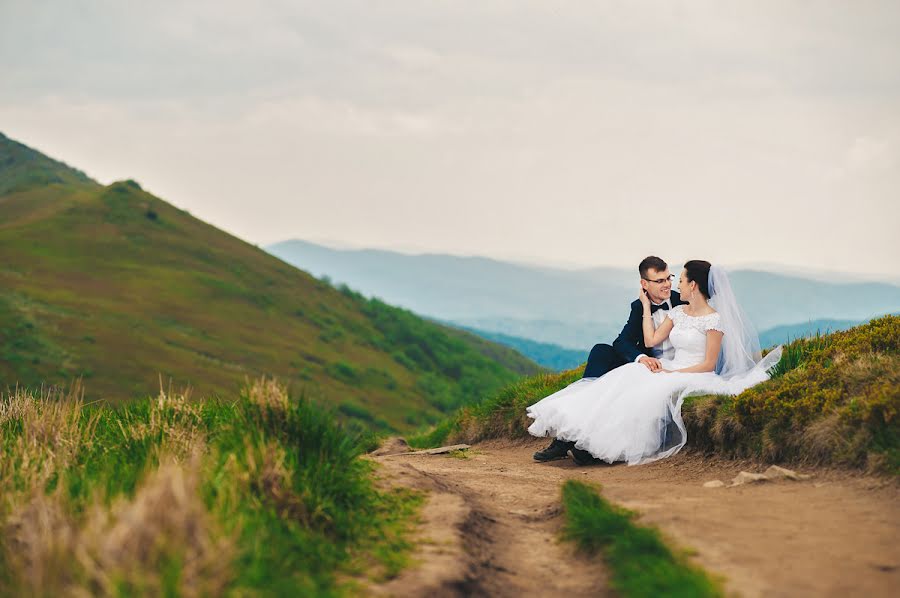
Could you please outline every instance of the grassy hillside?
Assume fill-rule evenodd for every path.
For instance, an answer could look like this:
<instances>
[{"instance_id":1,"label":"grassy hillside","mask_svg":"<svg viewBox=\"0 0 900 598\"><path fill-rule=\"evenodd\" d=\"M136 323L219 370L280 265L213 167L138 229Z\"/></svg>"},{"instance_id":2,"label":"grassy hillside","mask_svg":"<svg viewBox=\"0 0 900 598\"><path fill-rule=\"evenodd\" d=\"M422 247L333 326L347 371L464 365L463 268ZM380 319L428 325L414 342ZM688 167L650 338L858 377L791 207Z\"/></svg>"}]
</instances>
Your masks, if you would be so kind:
<instances>
[{"instance_id":1,"label":"grassy hillside","mask_svg":"<svg viewBox=\"0 0 900 598\"><path fill-rule=\"evenodd\" d=\"M688 397L681 412L688 430L688 447L729 457L750 457L774 461L825 463L900 474L900 316L885 316L848 330L799 340L785 346L783 357L771 379L734 397L718 396ZM410 439L411 445L426 446L452 442L474 442L491 437L525 437L531 420L525 416L526 407L580 378L583 366L560 374L543 374L518 381L482 403L464 408L428 432Z\"/></svg>"},{"instance_id":2,"label":"grassy hillside","mask_svg":"<svg viewBox=\"0 0 900 598\"><path fill-rule=\"evenodd\" d=\"M0 396L0 562L0 596L312 596L359 595L352 582L360 576L379 578L393 575L405 564L409 547L406 536L423 496L406 490L383 491L375 488L371 461L359 459L362 439L347 434L332 416L268 380L258 380L237 396L194 402L179 394L164 394L111 409L85 403L78 392L38 396L20 391Z\"/></svg>"},{"instance_id":3,"label":"grassy hillside","mask_svg":"<svg viewBox=\"0 0 900 598\"><path fill-rule=\"evenodd\" d=\"M0 140L0 188L8 189L0 201L0 387L67 384L73 377L83 376L89 399L102 398L115 402L153 394L160 383L190 384L198 396L229 395L247 378L269 373L318 400L334 403L343 413L380 427L402 429L437 420L442 414L491 393L523 375L541 371L537 365L512 350L424 320L411 313L327 284L145 192L134 180L102 185L5 137Z\"/></svg>"}]
</instances>

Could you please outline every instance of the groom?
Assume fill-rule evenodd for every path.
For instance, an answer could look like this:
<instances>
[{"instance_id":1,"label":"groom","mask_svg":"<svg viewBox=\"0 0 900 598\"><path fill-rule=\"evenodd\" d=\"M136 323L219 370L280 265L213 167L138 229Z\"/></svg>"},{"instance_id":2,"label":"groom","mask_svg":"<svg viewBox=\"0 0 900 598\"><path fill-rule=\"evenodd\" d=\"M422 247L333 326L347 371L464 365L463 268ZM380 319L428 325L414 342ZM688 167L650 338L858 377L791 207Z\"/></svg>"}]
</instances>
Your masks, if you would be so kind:
<instances>
[{"instance_id":1,"label":"groom","mask_svg":"<svg viewBox=\"0 0 900 598\"><path fill-rule=\"evenodd\" d=\"M660 369L659 357L671 358L673 353L671 342L667 339L657 347L649 349L644 345L642 324L643 310L640 300L636 299L631 304L631 311L627 322L613 344L596 344L590 352L582 378L600 377L613 369L630 362L640 362L653 372ZM677 292L671 289L674 276L670 274L667 263L658 257L650 255L639 263L640 287L650 298L652 319L657 327L663 322L669 309L684 303ZM598 461L589 452L575 447L573 442L555 438L550 445L532 456L538 461L550 461L567 457L567 451L572 451L575 462L580 466Z\"/></svg>"}]
</instances>

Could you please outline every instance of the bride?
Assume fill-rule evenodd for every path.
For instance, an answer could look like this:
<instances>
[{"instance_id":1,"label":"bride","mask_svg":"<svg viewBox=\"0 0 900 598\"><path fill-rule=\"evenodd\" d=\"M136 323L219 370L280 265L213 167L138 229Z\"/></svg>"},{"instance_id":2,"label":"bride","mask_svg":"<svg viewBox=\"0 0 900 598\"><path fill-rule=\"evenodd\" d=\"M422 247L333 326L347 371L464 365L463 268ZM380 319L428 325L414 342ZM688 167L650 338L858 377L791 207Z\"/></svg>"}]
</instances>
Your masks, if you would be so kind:
<instances>
[{"instance_id":1,"label":"bride","mask_svg":"<svg viewBox=\"0 0 900 598\"><path fill-rule=\"evenodd\" d=\"M650 348L669 338L675 350L673 359L661 359L662 369L654 373L640 363L627 363L598 378L582 378L527 408L527 415L534 420L527 431L534 436L551 436L574 442L573 454L580 465L594 461L625 461L630 465L645 463L673 455L685 445L687 435L680 411L685 396L704 394L738 394L748 387L768 379L770 370L781 357L780 345L761 359L758 336L736 301L728 278L723 269L701 260L692 260L685 264L679 280L679 294L688 304L672 308L658 328L654 328L649 299L642 288L639 298L644 308L643 329L645 345Z\"/></svg>"}]
</instances>

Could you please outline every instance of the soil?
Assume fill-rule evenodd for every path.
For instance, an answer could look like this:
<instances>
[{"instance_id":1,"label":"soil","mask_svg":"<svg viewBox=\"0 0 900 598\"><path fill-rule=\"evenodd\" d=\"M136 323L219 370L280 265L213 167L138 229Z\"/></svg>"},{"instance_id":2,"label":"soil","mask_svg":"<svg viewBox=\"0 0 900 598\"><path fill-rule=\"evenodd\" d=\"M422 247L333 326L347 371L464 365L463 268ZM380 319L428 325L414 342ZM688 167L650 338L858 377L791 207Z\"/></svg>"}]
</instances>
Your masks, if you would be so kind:
<instances>
[{"instance_id":1,"label":"soil","mask_svg":"<svg viewBox=\"0 0 900 598\"><path fill-rule=\"evenodd\" d=\"M740 471L763 472L767 464L708 458L686 450L660 462L631 467L623 464L578 467L569 459L545 463L534 462L532 453L548 444L545 438L525 441L487 441L463 453L415 455L402 452L373 456L390 482L427 490L430 495L424 508L412 565L391 581L370 587L372 594L403 596L612 596L602 559L577 553L572 543L561 540L560 486L569 477L600 484L605 498L639 513L638 522L659 527L670 545L688 552L691 560L722 580L727 594L745 596L895 596L900 583L900 486L892 480L837 470L797 468L799 473L812 474L811 479L768 481L732 487L706 488L703 483L718 479L728 484Z\"/></svg>"}]
</instances>

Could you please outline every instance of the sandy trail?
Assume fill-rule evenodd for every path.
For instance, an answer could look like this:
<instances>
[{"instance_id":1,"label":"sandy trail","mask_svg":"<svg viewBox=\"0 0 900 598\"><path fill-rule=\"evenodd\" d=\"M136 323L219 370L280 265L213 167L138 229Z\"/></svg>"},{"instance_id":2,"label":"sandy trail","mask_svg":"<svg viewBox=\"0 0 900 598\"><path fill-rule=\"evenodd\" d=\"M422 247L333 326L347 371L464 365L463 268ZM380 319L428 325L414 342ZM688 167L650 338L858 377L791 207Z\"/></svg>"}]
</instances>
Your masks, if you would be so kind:
<instances>
[{"instance_id":1,"label":"sandy trail","mask_svg":"<svg viewBox=\"0 0 900 598\"><path fill-rule=\"evenodd\" d=\"M758 464L704 458L686 451L660 462L634 467L624 465L577 467L570 459L543 464L532 461L531 454L547 443L542 439L518 442L492 441L473 446L468 457L398 455L374 457L393 481L429 490L431 496L425 508L421 537L426 539L415 558L421 562L373 592L402 596L533 596L538 595L593 596L609 594L603 564L576 554L569 543L560 542L560 485L568 477L600 483L606 498L642 514L639 520L659 527L671 542L696 553L692 558L709 571L724 578L727 593L744 596L894 596L900 585L900 489L896 483L841 471L815 470L812 480L767 482L731 488L703 488L702 483L716 478L728 482L742 469L760 472L766 468Z\"/></svg>"}]
</instances>

